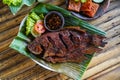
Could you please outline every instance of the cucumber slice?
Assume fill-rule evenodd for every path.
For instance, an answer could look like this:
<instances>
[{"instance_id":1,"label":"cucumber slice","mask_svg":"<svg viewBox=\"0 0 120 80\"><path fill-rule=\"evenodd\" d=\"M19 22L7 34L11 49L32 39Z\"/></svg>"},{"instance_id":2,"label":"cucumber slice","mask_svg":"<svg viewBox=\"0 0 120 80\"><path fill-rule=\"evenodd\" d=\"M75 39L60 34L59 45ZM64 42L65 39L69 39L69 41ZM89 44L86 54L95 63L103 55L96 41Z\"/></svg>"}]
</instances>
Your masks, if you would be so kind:
<instances>
[{"instance_id":1,"label":"cucumber slice","mask_svg":"<svg viewBox=\"0 0 120 80\"><path fill-rule=\"evenodd\" d=\"M75 2L79 2L81 0L74 0Z\"/></svg>"},{"instance_id":2,"label":"cucumber slice","mask_svg":"<svg viewBox=\"0 0 120 80\"><path fill-rule=\"evenodd\" d=\"M87 2L87 0L81 0L82 4L83 3Z\"/></svg>"},{"instance_id":3,"label":"cucumber slice","mask_svg":"<svg viewBox=\"0 0 120 80\"><path fill-rule=\"evenodd\" d=\"M34 30L34 27L32 27L31 32L31 34L35 37L42 35L38 33Z\"/></svg>"},{"instance_id":4,"label":"cucumber slice","mask_svg":"<svg viewBox=\"0 0 120 80\"><path fill-rule=\"evenodd\" d=\"M101 3L105 0L93 0L93 2L97 3Z\"/></svg>"}]
</instances>

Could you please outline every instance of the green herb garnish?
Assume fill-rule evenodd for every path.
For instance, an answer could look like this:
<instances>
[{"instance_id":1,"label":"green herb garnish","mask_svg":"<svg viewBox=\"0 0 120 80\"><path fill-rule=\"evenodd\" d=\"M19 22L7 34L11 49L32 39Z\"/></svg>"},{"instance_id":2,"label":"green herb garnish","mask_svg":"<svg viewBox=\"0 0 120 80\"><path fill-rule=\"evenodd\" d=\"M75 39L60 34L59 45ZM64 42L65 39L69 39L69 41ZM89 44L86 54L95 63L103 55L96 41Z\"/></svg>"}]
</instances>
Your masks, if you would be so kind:
<instances>
[{"instance_id":1,"label":"green herb garnish","mask_svg":"<svg viewBox=\"0 0 120 80\"><path fill-rule=\"evenodd\" d=\"M12 5L17 6L21 4L22 2L22 0L3 0L3 3L9 5L9 6Z\"/></svg>"}]
</instances>

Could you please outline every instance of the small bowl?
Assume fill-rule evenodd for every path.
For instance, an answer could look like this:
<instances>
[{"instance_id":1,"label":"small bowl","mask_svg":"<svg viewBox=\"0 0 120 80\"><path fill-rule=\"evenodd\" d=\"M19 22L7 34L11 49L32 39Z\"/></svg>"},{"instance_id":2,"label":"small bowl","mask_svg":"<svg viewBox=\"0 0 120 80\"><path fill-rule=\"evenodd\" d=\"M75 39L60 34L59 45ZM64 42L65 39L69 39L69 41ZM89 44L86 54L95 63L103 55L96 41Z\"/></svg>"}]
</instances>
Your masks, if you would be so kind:
<instances>
[{"instance_id":1,"label":"small bowl","mask_svg":"<svg viewBox=\"0 0 120 80\"><path fill-rule=\"evenodd\" d=\"M65 21L64 23L64 18L62 14L56 11L52 11L50 12L45 16L44 20L44 24L45 28L49 31L57 31L61 29L62 28L63 28Z\"/></svg>"},{"instance_id":2,"label":"small bowl","mask_svg":"<svg viewBox=\"0 0 120 80\"><path fill-rule=\"evenodd\" d=\"M94 17L91 18L84 15L80 13L72 11L70 11L73 15L81 19L86 20L93 20L102 16L105 12L109 6L110 2L110 0L104 0L104 2L100 3L100 6ZM68 0L66 0L66 4L68 8Z\"/></svg>"}]
</instances>

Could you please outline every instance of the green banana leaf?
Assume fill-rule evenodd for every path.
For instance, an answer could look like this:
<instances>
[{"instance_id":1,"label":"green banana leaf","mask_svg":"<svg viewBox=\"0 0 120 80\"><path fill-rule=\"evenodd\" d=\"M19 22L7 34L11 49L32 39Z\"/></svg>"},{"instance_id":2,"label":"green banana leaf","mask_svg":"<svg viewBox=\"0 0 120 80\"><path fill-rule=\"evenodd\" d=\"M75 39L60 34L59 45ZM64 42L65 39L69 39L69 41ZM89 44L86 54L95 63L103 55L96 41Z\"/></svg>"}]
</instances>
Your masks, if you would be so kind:
<instances>
[{"instance_id":1,"label":"green banana leaf","mask_svg":"<svg viewBox=\"0 0 120 80\"><path fill-rule=\"evenodd\" d=\"M90 61L93 56L94 55L84 55L88 58L87 59L80 63L57 63L55 64L47 62L42 59L38 58L28 51L26 47L31 41L28 36L25 35L25 30L26 24L25 24L27 16L26 16L21 23L18 34L15 38L10 45L11 48L15 50L24 55L25 55L30 58L38 64L43 67L50 70L57 72L62 73L76 80L81 80L82 76L86 69ZM68 11L64 9L57 6L51 5L49 4L39 3L36 7L31 10L32 11L33 11L39 14L42 13L45 15L46 14L50 11L57 11L63 14L63 15L65 19L65 26L80 26L80 27L85 29L92 34L96 33L97 34L104 36L105 36L105 32L99 29L98 29L92 25L71 15L72 14Z\"/></svg>"},{"instance_id":2,"label":"green banana leaf","mask_svg":"<svg viewBox=\"0 0 120 80\"><path fill-rule=\"evenodd\" d=\"M16 6L12 5L9 6L10 9L13 14L15 15L22 7L24 5L30 6L33 5L33 2L34 4L36 0L22 0L22 3L21 4Z\"/></svg>"}]
</instances>

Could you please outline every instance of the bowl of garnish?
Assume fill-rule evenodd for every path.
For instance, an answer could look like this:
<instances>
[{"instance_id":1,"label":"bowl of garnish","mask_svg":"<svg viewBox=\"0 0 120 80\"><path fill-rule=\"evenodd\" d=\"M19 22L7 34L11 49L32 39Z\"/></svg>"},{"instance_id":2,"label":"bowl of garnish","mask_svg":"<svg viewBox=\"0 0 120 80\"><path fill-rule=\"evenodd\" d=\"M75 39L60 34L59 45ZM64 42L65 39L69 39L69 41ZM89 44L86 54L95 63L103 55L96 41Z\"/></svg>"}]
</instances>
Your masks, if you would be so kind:
<instances>
[{"instance_id":1,"label":"bowl of garnish","mask_svg":"<svg viewBox=\"0 0 120 80\"><path fill-rule=\"evenodd\" d=\"M56 11L52 11L50 12L45 16L44 23L45 28L49 31L57 31L61 29L62 27L63 29L64 23L64 18L62 14Z\"/></svg>"},{"instance_id":2,"label":"bowl of garnish","mask_svg":"<svg viewBox=\"0 0 120 80\"><path fill-rule=\"evenodd\" d=\"M97 18L103 15L107 9L110 3L110 0L66 0L67 8L70 12L71 11L72 14L77 17L84 20L92 20Z\"/></svg>"}]
</instances>

